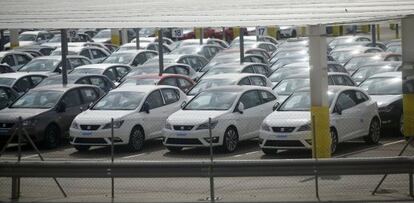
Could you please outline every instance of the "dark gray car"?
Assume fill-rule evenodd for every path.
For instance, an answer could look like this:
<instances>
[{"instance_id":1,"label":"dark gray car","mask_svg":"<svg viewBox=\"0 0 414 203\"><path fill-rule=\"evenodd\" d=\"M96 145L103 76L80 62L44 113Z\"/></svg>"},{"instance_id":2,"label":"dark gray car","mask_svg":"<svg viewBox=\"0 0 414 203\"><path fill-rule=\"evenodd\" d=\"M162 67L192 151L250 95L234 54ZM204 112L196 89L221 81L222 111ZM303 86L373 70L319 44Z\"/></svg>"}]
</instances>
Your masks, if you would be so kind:
<instances>
[{"instance_id":1,"label":"dark gray car","mask_svg":"<svg viewBox=\"0 0 414 203\"><path fill-rule=\"evenodd\" d=\"M93 102L94 102L104 94L100 88L90 85L75 85L71 85L61 86L62 85L40 87L31 90L17 100L7 108L0 111L0 138L2 143L9 138L16 129L19 116L23 120L22 124L34 141L40 143L47 148L53 148L58 146L61 140L67 132L73 119Z\"/></svg>"}]
</instances>

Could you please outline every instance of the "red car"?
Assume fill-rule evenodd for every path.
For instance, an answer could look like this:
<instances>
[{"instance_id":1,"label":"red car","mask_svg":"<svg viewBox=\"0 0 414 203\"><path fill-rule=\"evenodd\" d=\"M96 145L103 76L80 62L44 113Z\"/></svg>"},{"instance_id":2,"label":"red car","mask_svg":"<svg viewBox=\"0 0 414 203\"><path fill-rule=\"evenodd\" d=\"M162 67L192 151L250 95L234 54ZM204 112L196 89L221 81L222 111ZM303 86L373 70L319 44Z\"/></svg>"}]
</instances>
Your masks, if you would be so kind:
<instances>
[{"instance_id":1,"label":"red car","mask_svg":"<svg viewBox=\"0 0 414 203\"><path fill-rule=\"evenodd\" d=\"M160 76L157 74L148 74L146 75L142 75L129 77L119 86L134 85L166 85L175 86L179 88L184 92L186 92L190 90L195 84L195 82L190 78L186 76L177 74L162 74L164 75Z\"/></svg>"}]
</instances>

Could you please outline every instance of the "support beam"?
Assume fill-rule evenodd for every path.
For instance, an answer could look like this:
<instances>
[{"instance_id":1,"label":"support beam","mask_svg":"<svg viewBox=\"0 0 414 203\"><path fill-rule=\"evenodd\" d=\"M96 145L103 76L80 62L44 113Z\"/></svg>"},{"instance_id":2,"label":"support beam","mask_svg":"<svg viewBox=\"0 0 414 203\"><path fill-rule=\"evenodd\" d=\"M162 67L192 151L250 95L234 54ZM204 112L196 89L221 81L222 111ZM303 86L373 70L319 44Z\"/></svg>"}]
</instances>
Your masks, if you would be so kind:
<instances>
[{"instance_id":1,"label":"support beam","mask_svg":"<svg viewBox=\"0 0 414 203\"><path fill-rule=\"evenodd\" d=\"M11 49L15 48L19 46L19 39L18 41L19 34L19 30L15 29L11 29L10 32L10 49Z\"/></svg>"},{"instance_id":2,"label":"support beam","mask_svg":"<svg viewBox=\"0 0 414 203\"><path fill-rule=\"evenodd\" d=\"M121 29L121 44L125 44L129 42L127 29Z\"/></svg>"},{"instance_id":3,"label":"support beam","mask_svg":"<svg viewBox=\"0 0 414 203\"><path fill-rule=\"evenodd\" d=\"M200 32L199 30L200 34L200 45L204 44L203 43L204 33L204 29L203 28L199 28Z\"/></svg>"},{"instance_id":4,"label":"support beam","mask_svg":"<svg viewBox=\"0 0 414 203\"><path fill-rule=\"evenodd\" d=\"M0 51L3 51L4 49L4 43L5 45L4 38L4 30L0 30Z\"/></svg>"},{"instance_id":5,"label":"support beam","mask_svg":"<svg viewBox=\"0 0 414 203\"><path fill-rule=\"evenodd\" d=\"M224 27L222 27L222 33L223 31L222 36L222 40L227 42L226 35L226 28Z\"/></svg>"},{"instance_id":6,"label":"support beam","mask_svg":"<svg viewBox=\"0 0 414 203\"><path fill-rule=\"evenodd\" d=\"M372 47L375 47L376 45L377 38L376 37L376 26L377 25L373 24L371 26L371 35Z\"/></svg>"},{"instance_id":7,"label":"support beam","mask_svg":"<svg viewBox=\"0 0 414 203\"><path fill-rule=\"evenodd\" d=\"M313 145L313 158L327 158L331 157L331 140L329 128L329 108L327 91L328 89L327 54L326 29L325 25L312 25L308 27L309 33L309 44L310 66L311 107L311 114L313 137L312 143Z\"/></svg>"},{"instance_id":8,"label":"support beam","mask_svg":"<svg viewBox=\"0 0 414 203\"><path fill-rule=\"evenodd\" d=\"M139 37L140 28L136 28L135 30L134 28L136 40L136 49L139 50L140 48L140 35Z\"/></svg>"},{"instance_id":9,"label":"support beam","mask_svg":"<svg viewBox=\"0 0 414 203\"><path fill-rule=\"evenodd\" d=\"M403 68L402 72L403 86L403 120L404 124L403 127L404 135L407 137L413 137L414 135L414 100L414 70L413 66L414 62L414 40L411 36L414 31L414 16L409 16L401 20L402 32L402 41L401 39L402 52Z\"/></svg>"},{"instance_id":10,"label":"support beam","mask_svg":"<svg viewBox=\"0 0 414 203\"><path fill-rule=\"evenodd\" d=\"M279 29L278 26L271 26L267 27L267 35L268 35L275 38L275 39L279 40L280 39L280 35L279 37L278 34L277 35Z\"/></svg>"},{"instance_id":11,"label":"support beam","mask_svg":"<svg viewBox=\"0 0 414 203\"><path fill-rule=\"evenodd\" d=\"M239 28L240 30L239 40L240 56L240 64L243 64L244 60L244 34L245 34L243 29Z\"/></svg>"},{"instance_id":12,"label":"support beam","mask_svg":"<svg viewBox=\"0 0 414 203\"><path fill-rule=\"evenodd\" d=\"M164 67L163 60L163 33L161 27L158 32L158 47L159 63L159 76L162 76L163 72L163 65Z\"/></svg>"},{"instance_id":13,"label":"support beam","mask_svg":"<svg viewBox=\"0 0 414 203\"><path fill-rule=\"evenodd\" d=\"M395 31L396 39L400 39L399 28L399 24L397 24L399 23L395 24L395 30L396 32Z\"/></svg>"},{"instance_id":14,"label":"support beam","mask_svg":"<svg viewBox=\"0 0 414 203\"><path fill-rule=\"evenodd\" d=\"M67 72L68 66L67 59L68 49L67 30L65 29L61 29L61 44L62 68L61 75L62 73L62 84L65 85L67 84Z\"/></svg>"},{"instance_id":15,"label":"support beam","mask_svg":"<svg viewBox=\"0 0 414 203\"><path fill-rule=\"evenodd\" d=\"M118 29L111 29L111 42L112 44L120 46L121 44L120 38L120 34Z\"/></svg>"},{"instance_id":16,"label":"support beam","mask_svg":"<svg viewBox=\"0 0 414 203\"><path fill-rule=\"evenodd\" d=\"M381 29L380 24L377 24L376 27L376 31L377 39L376 37L377 41L379 41L381 40L380 36L381 38Z\"/></svg>"}]
</instances>

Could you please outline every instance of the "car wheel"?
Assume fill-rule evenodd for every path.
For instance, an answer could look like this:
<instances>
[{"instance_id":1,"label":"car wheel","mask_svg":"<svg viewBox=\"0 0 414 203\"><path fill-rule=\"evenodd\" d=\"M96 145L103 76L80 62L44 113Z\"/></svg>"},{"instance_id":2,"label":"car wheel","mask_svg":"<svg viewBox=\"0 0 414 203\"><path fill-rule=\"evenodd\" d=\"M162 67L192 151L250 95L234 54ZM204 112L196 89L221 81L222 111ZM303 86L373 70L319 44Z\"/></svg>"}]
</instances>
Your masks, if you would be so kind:
<instances>
[{"instance_id":1,"label":"car wheel","mask_svg":"<svg viewBox=\"0 0 414 203\"><path fill-rule=\"evenodd\" d=\"M338 143L339 142L337 132L333 129L330 130L331 142L331 154L334 154L335 153L337 149Z\"/></svg>"},{"instance_id":2,"label":"car wheel","mask_svg":"<svg viewBox=\"0 0 414 203\"><path fill-rule=\"evenodd\" d=\"M183 147L169 146L165 147L171 152L177 152L181 151Z\"/></svg>"},{"instance_id":3,"label":"car wheel","mask_svg":"<svg viewBox=\"0 0 414 203\"><path fill-rule=\"evenodd\" d=\"M371 122L369 129L369 133L368 135L364 137L365 142L371 144L375 144L379 142L380 136L380 124L378 119L374 118Z\"/></svg>"},{"instance_id":4,"label":"car wheel","mask_svg":"<svg viewBox=\"0 0 414 203\"><path fill-rule=\"evenodd\" d=\"M86 145L74 145L74 147L77 151L84 152L89 150L90 148L90 146Z\"/></svg>"},{"instance_id":5,"label":"car wheel","mask_svg":"<svg viewBox=\"0 0 414 203\"><path fill-rule=\"evenodd\" d=\"M276 155L278 151L277 149L265 148L261 148L263 152L267 155Z\"/></svg>"},{"instance_id":6,"label":"car wheel","mask_svg":"<svg viewBox=\"0 0 414 203\"><path fill-rule=\"evenodd\" d=\"M224 134L224 138L223 145L222 147L224 151L230 153L230 152L234 152L236 150L238 143L238 135L236 130L234 127L230 127L228 128L227 128Z\"/></svg>"},{"instance_id":7,"label":"car wheel","mask_svg":"<svg viewBox=\"0 0 414 203\"><path fill-rule=\"evenodd\" d=\"M292 37L294 38L297 37L297 33L296 30L293 30L291 36Z\"/></svg>"},{"instance_id":8,"label":"car wheel","mask_svg":"<svg viewBox=\"0 0 414 203\"><path fill-rule=\"evenodd\" d=\"M46 129L44 135L44 137L42 143L45 148L50 149L55 148L59 145L60 139L60 129L55 125L49 125Z\"/></svg>"},{"instance_id":9,"label":"car wheel","mask_svg":"<svg viewBox=\"0 0 414 203\"><path fill-rule=\"evenodd\" d=\"M134 127L131 132L130 135L129 141L128 145L129 151L138 151L142 150L143 146L144 146L145 136L143 132L140 128L136 127Z\"/></svg>"}]
</instances>

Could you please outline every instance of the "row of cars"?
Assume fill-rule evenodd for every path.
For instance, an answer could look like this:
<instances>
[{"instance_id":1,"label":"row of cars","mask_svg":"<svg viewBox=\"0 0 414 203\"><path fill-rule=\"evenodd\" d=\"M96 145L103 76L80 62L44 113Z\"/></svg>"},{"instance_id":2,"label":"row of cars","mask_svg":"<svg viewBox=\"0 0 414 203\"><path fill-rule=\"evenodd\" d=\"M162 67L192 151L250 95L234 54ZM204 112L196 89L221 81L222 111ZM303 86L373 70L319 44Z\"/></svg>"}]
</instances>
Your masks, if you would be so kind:
<instances>
[{"instance_id":1,"label":"row of cars","mask_svg":"<svg viewBox=\"0 0 414 203\"><path fill-rule=\"evenodd\" d=\"M265 153L276 153L278 149L287 149L310 148L312 143L311 139L309 82L308 43L306 37L280 42L270 37L260 37L258 42L255 37L245 37L245 57L241 62L237 39L230 44L218 39L208 39L204 45L196 45L193 40L183 40L171 46L166 43L171 49L164 59L164 74L158 77L158 61L157 52L149 50L121 50L115 51L100 63L81 64L70 69L69 80L70 85L65 86L57 85L60 81L59 59L51 66L45 63L39 67L30 64L45 57L38 57L19 69L18 74L30 74L42 72L48 78L23 91L21 97L14 102L9 102L8 107L0 112L0 133L6 138L15 129L17 117L21 116L24 120L23 124L36 140L48 147L56 147L63 136L69 131L71 144L77 149L83 151L97 145L122 144L135 151L143 148L145 140L162 137L164 145L171 151L178 151L185 147L207 146L211 143L215 146L221 146L226 152L234 152L240 140L260 137L260 145ZM379 141L379 131L383 125L394 126L400 133L402 108L398 103L401 99L401 75L387 72L400 70L400 54L378 51L382 53L373 53L353 54L346 63L337 62L331 53L328 58L328 79L330 87L328 93L331 116L332 151L334 152L338 143L348 140L363 137L367 142L374 143ZM383 66L396 67L385 70L384 77L398 75L389 79L389 87L382 90L376 87L375 76L385 81L380 75ZM348 43L356 51L370 45L364 41L358 43L357 37L351 36L348 41L334 44L338 46ZM361 81L356 82L354 75L363 67L368 70ZM97 82L90 76L102 76L109 85ZM370 97L380 93L391 95L377 98ZM338 49L330 42L330 53ZM212 128L213 138L209 139L208 128ZM115 135L112 141L111 134L112 126ZM25 93L29 88L37 87Z\"/></svg>"}]
</instances>

